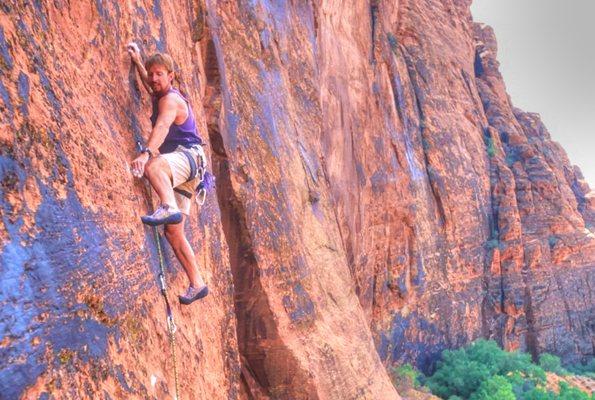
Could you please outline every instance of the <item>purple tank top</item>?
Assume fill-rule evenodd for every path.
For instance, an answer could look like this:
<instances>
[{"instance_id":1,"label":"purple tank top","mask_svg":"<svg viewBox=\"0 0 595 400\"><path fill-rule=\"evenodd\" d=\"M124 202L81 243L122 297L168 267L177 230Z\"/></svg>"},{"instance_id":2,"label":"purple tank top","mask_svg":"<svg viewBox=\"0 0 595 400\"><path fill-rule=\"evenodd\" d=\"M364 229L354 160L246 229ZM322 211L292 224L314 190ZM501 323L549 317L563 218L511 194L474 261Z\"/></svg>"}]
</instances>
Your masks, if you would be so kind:
<instances>
[{"instance_id":1,"label":"purple tank top","mask_svg":"<svg viewBox=\"0 0 595 400\"><path fill-rule=\"evenodd\" d=\"M202 145L202 140L198 133L194 116L190 105L187 99L176 89L172 87L164 95L152 95L152 109L151 122L153 127L155 126L158 115L158 103L160 98L169 93L176 93L186 102L188 109L188 115L186 119L182 124L178 125L174 123L170 126L169 131L163 143L159 148L159 153L171 153L180 145L188 148L194 145Z\"/></svg>"}]
</instances>

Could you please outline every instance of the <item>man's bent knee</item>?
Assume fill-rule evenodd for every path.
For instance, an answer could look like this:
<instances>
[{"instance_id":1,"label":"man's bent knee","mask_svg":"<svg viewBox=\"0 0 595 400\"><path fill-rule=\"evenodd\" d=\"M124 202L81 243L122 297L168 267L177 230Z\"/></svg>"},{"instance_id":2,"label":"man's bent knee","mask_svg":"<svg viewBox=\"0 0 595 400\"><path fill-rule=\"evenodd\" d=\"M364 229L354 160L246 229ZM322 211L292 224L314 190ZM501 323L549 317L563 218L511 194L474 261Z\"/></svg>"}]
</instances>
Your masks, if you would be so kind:
<instances>
[{"instance_id":1,"label":"man's bent knee","mask_svg":"<svg viewBox=\"0 0 595 400\"><path fill-rule=\"evenodd\" d=\"M148 160L149 161L145 164L145 168L144 173L146 177L148 177L156 172L156 158L152 158Z\"/></svg>"},{"instance_id":2,"label":"man's bent knee","mask_svg":"<svg viewBox=\"0 0 595 400\"><path fill-rule=\"evenodd\" d=\"M163 159L159 157L154 157L156 158L152 158L146 163L145 168L145 177L149 177L158 173L161 171L163 171L167 172L167 168L168 168L167 162Z\"/></svg>"}]
</instances>

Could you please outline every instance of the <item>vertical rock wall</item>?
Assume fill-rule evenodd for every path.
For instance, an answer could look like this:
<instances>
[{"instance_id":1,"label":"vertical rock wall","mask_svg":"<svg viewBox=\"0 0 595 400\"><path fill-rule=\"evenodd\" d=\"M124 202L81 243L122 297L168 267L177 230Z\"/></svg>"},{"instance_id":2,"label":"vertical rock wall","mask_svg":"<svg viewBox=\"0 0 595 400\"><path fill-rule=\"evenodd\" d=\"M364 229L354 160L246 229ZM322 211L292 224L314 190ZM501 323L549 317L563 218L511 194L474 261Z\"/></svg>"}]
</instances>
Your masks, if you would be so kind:
<instances>
[{"instance_id":1,"label":"vertical rock wall","mask_svg":"<svg viewBox=\"0 0 595 400\"><path fill-rule=\"evenodd\" d=\"M497 68L495 37L490 27L474 24L476 45L475 70L478 91L485 111L484 135L490 156L490 177L493 207L492 232L490 240L492 277L488 283L488 291L496 300L486 309L489 333L498 337L509 347L526 349L536 355L544 351L553 352L574 363L584 356L593 356L593 322L595 317L593 305L593 267L595 263L594 207L591 199L593 195L577 167L573 167L559 144L552 141L538 114L524 112L512 106Z\"/></svg>"},{"instance_id":2,"label":"vertical rock wall","mask_svg":"<svg viewBox=\"0 0 595 400\"><path fill-rule=\"evenodd\" d=\"M0 9L0 180L1 184L0 325L0 399L172 398L174 394L173 366L167 336L165 307L157 284L158 258L152 231L141 226L139 217L149 210L144 185L132 177L127 166L135 155L135 139L149 132L150 103L136 83L124 45L136 37L146 53L162 50L170 51L183 70L183 76L204 136L206 132L199 89L201 59L190 29L197 13L197 4L155 1L151 2L2 2ZM227 246L221 226L219 209L214 193L200 213L195 212L185 227L213 293L204 302L185 308L174 306L177 328L177 360L182 398L237 398L239 391L239 360ZM166 243L167 274L172 299L187 286L187 279Z\"/></svg>"},{"instance_id":3,"label":"vertical rock wall","mask_svg":"<svg viewBox=\"0 0 595 400\"><path fill-rule=\"evenodd\" d=\"M219 124L211 130L211 142L222 143L224 152L217 173L226 188L219 193L227 236L230 244L240 351L245 363L244 378L253 393L263 391L273 398L309 399L314 398L398 398L375 350L370 329L356 294L329 187L329 175L324 164L321 138L325 131L319 95L321 76L317 32L320 28L319 11L309 3L285 3L264 1L254 3L206 2L220 84L220 100L213 100L213 104L221 104Z\"/></svg>"}]
</instances>

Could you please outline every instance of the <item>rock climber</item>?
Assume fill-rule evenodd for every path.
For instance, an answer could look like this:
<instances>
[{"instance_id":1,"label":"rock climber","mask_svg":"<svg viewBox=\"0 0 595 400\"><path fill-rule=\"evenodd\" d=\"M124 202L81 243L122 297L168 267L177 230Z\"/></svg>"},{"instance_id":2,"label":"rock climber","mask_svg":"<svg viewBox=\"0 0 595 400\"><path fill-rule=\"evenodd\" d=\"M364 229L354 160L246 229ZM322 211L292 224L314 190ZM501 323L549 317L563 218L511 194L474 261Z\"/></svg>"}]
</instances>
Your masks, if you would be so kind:
<instances>
[{"instance_id":1,"label":"rock climber","mask_svg":"<svg viewBox=\"0 0 595 400\"><path fill-rule=\"evenodd\" d=\"M143 63L139 48L135 43L128 43L127 50L144 87L151 94L152 104L152 128L147 144L132 162L131 167L133 175L139 178L145 176L160 198L160 204L153 214L141 217L143 223L153 226L164 225L165 235L189 278L190 284L185 294L178 296L181 304L189 304L208 295L208 288L200 274L197 261L193 250L185 235L184 227L185 217L189 215L194 192L203 177L206 164L206 158L190 104L186 98L173 86L174 74L174 62L169 55L162 53L154 54Z\"/></svg>"}]
</instances>

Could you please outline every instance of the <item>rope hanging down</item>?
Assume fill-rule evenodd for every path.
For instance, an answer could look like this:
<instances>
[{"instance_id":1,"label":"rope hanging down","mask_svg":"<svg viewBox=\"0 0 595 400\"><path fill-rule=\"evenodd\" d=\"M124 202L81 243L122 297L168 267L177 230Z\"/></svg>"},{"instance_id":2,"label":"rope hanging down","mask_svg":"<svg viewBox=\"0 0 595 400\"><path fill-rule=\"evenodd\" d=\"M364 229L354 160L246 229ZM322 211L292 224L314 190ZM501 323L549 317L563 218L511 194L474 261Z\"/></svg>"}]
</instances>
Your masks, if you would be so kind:
<instances>
[{"instance_id":1,"label":"rope hanging down","mask_svg":"<svg viewBox=\"0 0 595 400\"><path fill-rule=\"evenodd\" d=\"M177 366L176 350L175 333L177 329L174 319L170 301L168 295L165 274L165 265L161 242L157 226L153 226L153 232L158 251L160 271L159 276L159 282L161 293L164 298L166 306L167 321L168 337L170 345L174 372L175 392L175 400L179 400L179 384ZM151 188L146 179L143 179L145 184L145 189L148 195L149 207L153 211L153 197ZM141 142L136 142L139 152L142 147Z\"/></svg>"}]
</instances>

